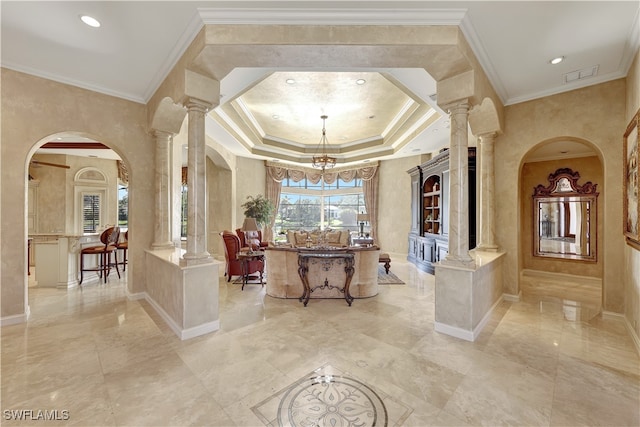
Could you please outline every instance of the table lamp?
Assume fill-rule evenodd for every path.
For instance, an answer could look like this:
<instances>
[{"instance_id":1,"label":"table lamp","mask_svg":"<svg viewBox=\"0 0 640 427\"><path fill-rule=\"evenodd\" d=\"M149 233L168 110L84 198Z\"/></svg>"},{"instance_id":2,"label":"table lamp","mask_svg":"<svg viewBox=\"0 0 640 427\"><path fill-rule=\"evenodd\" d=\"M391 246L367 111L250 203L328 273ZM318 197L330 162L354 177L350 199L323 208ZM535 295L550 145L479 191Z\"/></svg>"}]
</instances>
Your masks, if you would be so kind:
<instances>
[{"instance_id":1,"label":"table lamp","mask_svg":"<svg viewBox=\"0 0 640 427\"><path fill-rule=\"evenodd\" d=\"M255 218L245 218L243 224L242 229L244 232L251 231L258 231L259 229ZM248 240L246 234L245 235L245 244L246 242L249 248L249 253L252 253L253 251L251 243Z\"/></svg>"},{"instance_id":2,"label":"table lamp","mask_svg":"<svg viewBox=\"0 0 640 427\"><path fill-rule=\"evenodd\" d=\"M364 223L370 221L370 214L361 213L357 215L357 221L359 222L360 228L360 232L359 237L364 237Z\"/></svg>"}]
</instances>

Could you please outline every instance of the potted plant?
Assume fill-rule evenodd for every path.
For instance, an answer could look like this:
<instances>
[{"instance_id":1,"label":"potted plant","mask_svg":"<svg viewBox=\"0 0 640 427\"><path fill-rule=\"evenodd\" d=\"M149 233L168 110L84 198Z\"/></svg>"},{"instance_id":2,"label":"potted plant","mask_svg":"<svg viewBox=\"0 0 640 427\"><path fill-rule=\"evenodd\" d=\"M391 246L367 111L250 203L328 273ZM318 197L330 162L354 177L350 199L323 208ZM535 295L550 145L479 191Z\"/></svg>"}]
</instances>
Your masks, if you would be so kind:
<instances>
[{"instance_id":1,"label":"potted plant","mask_svg":"<svg viewBox=\"0 0 640 427\"><path fill-rule=\"evenodd\" d=\"M275 210L273 203L262 195L259 195L255 197L251 196L247 196L247 201L241 205L245 209L244 212L245 217L250 218L255 218L257 223L263 228L270 224L271 218Z\"/></svg>"}]
</instances>

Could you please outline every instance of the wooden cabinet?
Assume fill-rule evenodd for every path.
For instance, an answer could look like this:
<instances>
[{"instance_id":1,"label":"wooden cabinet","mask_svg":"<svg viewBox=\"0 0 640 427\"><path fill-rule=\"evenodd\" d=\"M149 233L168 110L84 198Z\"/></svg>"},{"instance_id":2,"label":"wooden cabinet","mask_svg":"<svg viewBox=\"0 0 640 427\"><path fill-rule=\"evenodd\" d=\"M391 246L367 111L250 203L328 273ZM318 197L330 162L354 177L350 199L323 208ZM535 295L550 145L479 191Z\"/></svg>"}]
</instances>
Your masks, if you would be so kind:
<instances>
[{"instance_id":1,"label":"wooden cabinet","mask_svg":"<svg viewBox=\"0 0 640 427\"><path fill-rule=\"evenodd\" d=\"M433 274L434 270L433 264L446 256L448 249L449 185L449 151L445 150L430 160L407 171L411 176L411 192L412 196L411 207L411 229L409 235L409 249L407 259L420 269ZM468 152L469 194L469 250L476 246L476 153L475 148L469 148Z\"/></svg>"}]
</instances>

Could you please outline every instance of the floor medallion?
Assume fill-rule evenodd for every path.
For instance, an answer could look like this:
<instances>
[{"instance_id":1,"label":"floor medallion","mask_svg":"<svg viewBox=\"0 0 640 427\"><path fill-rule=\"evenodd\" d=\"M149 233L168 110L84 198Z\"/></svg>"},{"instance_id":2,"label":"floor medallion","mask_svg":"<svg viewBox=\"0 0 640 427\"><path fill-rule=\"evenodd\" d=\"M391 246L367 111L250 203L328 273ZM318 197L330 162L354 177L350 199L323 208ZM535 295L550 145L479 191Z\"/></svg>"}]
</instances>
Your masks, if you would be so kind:
<instances>
[{"instance_id":1,"label":"floor medallion","mask_svg":"<svg viewBox=\"0 0 640 427\"><path fill-rule=\"evenodd\" d=\"M388 422L387 410L382 400L375 391L362 382L343 376L321 375L308 378L300 381L287 390L279 404L277 418L278 426L314 427L387 426Z\"/></svg>"}]
</instances>

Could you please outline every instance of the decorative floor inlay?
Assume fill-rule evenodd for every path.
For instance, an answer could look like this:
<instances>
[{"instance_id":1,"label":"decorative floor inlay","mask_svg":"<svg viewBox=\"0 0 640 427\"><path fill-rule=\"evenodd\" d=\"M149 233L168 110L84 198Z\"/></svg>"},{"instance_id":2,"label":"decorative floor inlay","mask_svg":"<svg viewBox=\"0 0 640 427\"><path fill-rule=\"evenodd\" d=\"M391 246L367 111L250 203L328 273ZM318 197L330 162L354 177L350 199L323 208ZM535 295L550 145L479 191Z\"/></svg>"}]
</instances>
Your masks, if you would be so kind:
<instances>
[{"instance_id":1,"label":"decorative floor inlay","mask_svg":"<svg viewBox=\"0 0 640 427\"><path fill-rule=\"evenodd\" d=\"M400 426L413 410L385 394L375 390L366 384L329 366L318 369L256 405L252 409L265 425L272 426L313 427L366 427L395 425ZM387 403L393 407L391 413L387 407Z\"/></svg>"}]
</instances>

